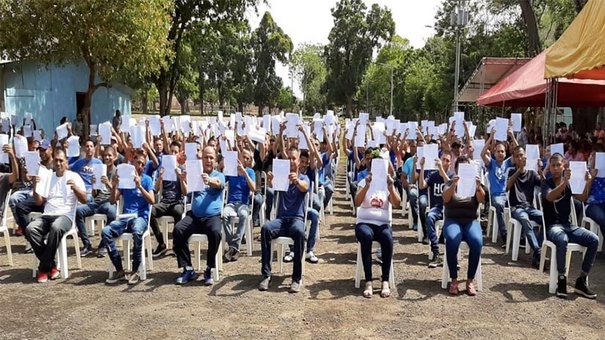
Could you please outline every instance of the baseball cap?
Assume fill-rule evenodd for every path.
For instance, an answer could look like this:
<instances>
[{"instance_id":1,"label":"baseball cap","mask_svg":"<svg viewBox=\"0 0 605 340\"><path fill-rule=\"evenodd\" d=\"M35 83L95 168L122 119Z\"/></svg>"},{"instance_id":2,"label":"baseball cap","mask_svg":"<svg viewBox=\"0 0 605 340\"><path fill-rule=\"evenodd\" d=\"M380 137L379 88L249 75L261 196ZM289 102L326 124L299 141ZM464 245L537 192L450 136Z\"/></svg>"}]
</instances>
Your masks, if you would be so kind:
<instances>
[{"instance_id":1,"label":"baseball cap","mask_svg":"<svg viewBox=\"0 0 605 340\"><path fill-rule=\"evenodd\" d=\"M47 150L45 149L47 149L51 147L51 145L50 141L44 139L39 142L39 148Z\"/></svg>"}]
</instances>

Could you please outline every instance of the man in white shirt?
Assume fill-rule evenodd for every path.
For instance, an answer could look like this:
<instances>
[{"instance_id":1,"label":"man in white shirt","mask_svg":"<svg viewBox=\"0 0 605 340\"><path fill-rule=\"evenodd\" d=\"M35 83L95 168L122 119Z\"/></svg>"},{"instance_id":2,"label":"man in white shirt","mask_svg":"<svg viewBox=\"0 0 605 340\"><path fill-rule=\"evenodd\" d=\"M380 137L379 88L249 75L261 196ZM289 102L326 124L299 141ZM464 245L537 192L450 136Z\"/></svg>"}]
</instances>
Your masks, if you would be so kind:
<instances>
[{"instance_id":1,"label":"man in white shirt","mask_svg":"<svg viewBox=\"0 0 605 340\"><path fill-rule=\"evenodd\" d=\"M58 149L54 155L54 162L55 172L50 176L48 190L39 186L45 185L38 176L33 177L34 187L34 199L37 205L44 205L44 211L41 218L34 220L26 227L25 234L40 262L38 269L37 281L41 283L46 282L49 278L55 280L59 275L55 262L56 251L64 234L72 228L77 202L86 203L87 199L84 181L78 174L68 170L68 164L64 150ZM46 243L43 241L47 237Z\"/></svg>"}]
</instances>

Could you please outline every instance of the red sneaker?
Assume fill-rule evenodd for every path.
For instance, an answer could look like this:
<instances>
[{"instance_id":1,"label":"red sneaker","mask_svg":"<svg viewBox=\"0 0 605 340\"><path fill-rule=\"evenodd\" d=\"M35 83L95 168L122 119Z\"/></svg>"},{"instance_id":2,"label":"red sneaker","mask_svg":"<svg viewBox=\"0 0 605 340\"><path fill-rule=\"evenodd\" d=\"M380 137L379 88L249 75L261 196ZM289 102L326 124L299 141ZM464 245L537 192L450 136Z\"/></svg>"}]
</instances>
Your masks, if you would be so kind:
<instances>
[{"instance_id":1,"label":"red sneaker","mask_svg":"<svg viewBox=\"0 0 605 340\"><path fill-rule=\"evenodd\" d=\"M23 236L23 229L20 227L18 227L15 231L15 236Z\"/></svg>"},{"instance_id":2,"label":"red sneaker","mask_svg":"<svg viewBox=\"0 0 605 340\"><path fill-rule=\"evenodd\" d=\"M54 280L60 277L60 273L56 267L53 267L50 272L49 277L52 280Z\"/></svg>"},{"instance_id":3,"label":"red sneaker","mask_svg":"<svg viewBox=\"0 0 605 340\"><path fill-rule=\"evenodd\" d=\"M48 273L42 272L38 272L37 277L37 282L40 283L46 283L48 280Z\"/></svg>"}]
</instances>

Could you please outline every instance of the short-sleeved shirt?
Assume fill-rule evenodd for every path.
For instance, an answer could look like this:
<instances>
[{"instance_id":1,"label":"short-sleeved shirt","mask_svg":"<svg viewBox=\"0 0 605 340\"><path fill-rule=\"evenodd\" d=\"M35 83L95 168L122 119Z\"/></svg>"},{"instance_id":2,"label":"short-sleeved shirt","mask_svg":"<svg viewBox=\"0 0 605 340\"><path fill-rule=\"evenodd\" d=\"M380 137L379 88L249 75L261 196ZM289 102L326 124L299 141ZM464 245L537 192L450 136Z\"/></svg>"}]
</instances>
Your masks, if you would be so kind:
<instances>
[{"instance_id":1,"label":"short-sleeved shirt","mask_svg":"<svg viewBox=\"0 0 605 340\"><path fill-rule=\"evenodd\" d=\"M587 202L587 204L600 204L605 203L605 178L597 177L593 179L593 181Z\"/></svg>"},{"instance_id":2,"label":"short-sleeved shirt","mask_svg":"<svg viewBox=\"0 0 605 340\"><path fill-rule=\"evenodd\" d=\"M214 170L209 175L210 178L219 178L222 185L220 189L209 187L211 186L206 186L205 190L201 192L195 192L193 196L193 200L191 209L194 216L199 217L207 217L221 215L224 186L225 182L225 178L223 174L215 170Z\"/></svg>"},{"instance_id":3,"label":"short-sleeved shirt","mask_svg":"<svg viewBox=\"0 0 605 340\"><path fill-rule=\"evenodd\" d=\"M557 198L552 202L549 202L546 198L547 194L556 188L554 180L552 178L543 180L541 185L542 207L544 215L544 222L547 227L557 224L569 224L570 222L572 192L569 185L565 188L561 196Z\"/></svg>"},{"instance_id":4,"label":"short-sleeved shirt","mask_svg":"<svg viewBox=\"0 0 605 340\"><path fill-rule=\"evenodd\" d=\"M390 211L390 207L389 194L388 190L379 190L372 186L370 186L367 191L363 201L359 208L357 210L357 223L364 223L376 225L391 224L392 216L392 211ZM367 184L364 178L359 184L359 192Z\"/></svg>"},{"instance_id":5,"label":"short-sleeved shirt","mask_svg":"<svg viewBox=\"0 0 605 340\"><path fill-rule=\"evenodd\" d=\"M60 177L57 176L56 172L53 172L50 181L50 189L46 199L43 215L59 216L64 215L72 219L78 202L77 197L71 187L67 185L67 181L71 180L75 182L76 187L83 191L85 190L85 185L83 179L76 173L68 170Z\"/></svg>"},{"instance_id":6,"label":"short-sleeved shirt","mask_svg":"<svg viewBox=\"0 0 605 340\"><path fill-rule=\"evenodd\" d=\"M70 170L80 175L80 176L84 182L86 189L87 194L92 192L92 176L93 170L92 166L96 164L103 164L101 160L96 158L89 159L81 158L76 161L70 166Z\"/></svg>"},{"instance_id":7,"label":"short-sleeved shirt","mask_svg":"<svg viewBox=\"0 0 605 340\"><path fill-rule=\"evenodd\" d=\"M445 185L445 181L438 171L434 171L434 172L430 174L426 180L427 187L430 198L430 204L431 204L430 208L434 208L443 209L443 198L442 196ZM453 177L453 173L448 175L449 178Z\"/></svg>"},{"instance_id":8,"label":"short-sleeved shirt","mask_svg":"<svg viewBox=\"0 0 605 340\"><path fill-rule=\"evenodd\" d=\"M365 179L369 174L368 168L363 170L357 173L356 180L357 182L361 182L361 180Z\"/></svg>"},{"instance_id":9,"label":"short-sleeved shirt","mask_svg":"<svg viewBox=\"0 0 605 340\"><path fill-rule=\"evenodd\" d=\"M248 185L247 180L245 175L238 176L226 176L226 180L229 184L227 203L242 203L247 204L249 203L250 189ZM246 172L253 182L257 181L256 180L256 174L252 168L246 168Z\"/></svg>"},{"instance_id":10,"label":"short-sleeved shirt","mask_svg":"<svg viewBox=\"0 0 605 340\"><path fill-rule=\"evenodd\" d=\"M121 194L123 197L123 203L124 205L122 213L125 214L135 214L139 217L147 220L149 216L151 205L146 199L138 188L132 189L120 189ZM141 185L146 191L151 192L153 191L154 185L152 178L146 174L142 174L140 179L141 181Z\"/></svg>"},{"instance_id":11,"label":"short-sleeved shirt","mask_svg":"<svg viewBox=\"0 0 605 340\"><path fill-rule=\"evenodd\" d=\"M180 202L182 198L181 184L178 179L175 181L170 181L162 180L162 193L161 202L170 204Z\"/></svg>"},{"instance_id":12,"label":"short-sleeved shirt","mask_svg":"<svg viewBox=\"0 0 605 340\"><path fill-rule=\"evenodd\" d=\"M301 192L294 183L290 183L286 192L279 192L279 197L277 211L277 218L282 219L295 219L304 220L305 213L306 209L305 204L305 197L306 193ZM298 180L306 182L308 185L308 191L311 190L309 178L303 174L298 174Z\"/></svg>"},{"instance_id":13,"label":"short-sleeved shirt","mask_svg":"<svg viewBox=\"0 0 605 340\"><path fill-rule=\"evenodd\" d=\"M94 202L98 204L101 204L106 202L109 201L111 190L106 185L103 190L98 190L97 194L94 198ZM116 171L116 167L113 167L112 170L108 170L107 173L107 178L110 183ZM96 181L101 181L101 179L99 178L95 178Z\"/></svg>"},{"instance_id":14,"label":"short-sleeved shirt","mask_svg":"<svg viewBox=\"0 0 605 340\"><path fill-rule=\"evenodd\" d=\"M533 196L535 187L539 187L541 184L541 179L533 170L526 170L525 173L519 175L516 181L509 191L509 203L511 207L526 207L533 206L534 196ZM514 169L509 172L508 178L511 178L517 169Z\"/></svg>"},{"instance_id":15,"label":"short-sleeved shirt","mask_svg":"<svg viewBox=\"0 0 605 340\"><path fill-rule=\"evenodd\" d=\"M490 194L495 195L500 195L506 192L507 169L513 166L512 161L510 158L504 160L500 166L497 162L493 157L490 161L488 168L488 178L490 186Z\"/></svg>"}]
</instances>

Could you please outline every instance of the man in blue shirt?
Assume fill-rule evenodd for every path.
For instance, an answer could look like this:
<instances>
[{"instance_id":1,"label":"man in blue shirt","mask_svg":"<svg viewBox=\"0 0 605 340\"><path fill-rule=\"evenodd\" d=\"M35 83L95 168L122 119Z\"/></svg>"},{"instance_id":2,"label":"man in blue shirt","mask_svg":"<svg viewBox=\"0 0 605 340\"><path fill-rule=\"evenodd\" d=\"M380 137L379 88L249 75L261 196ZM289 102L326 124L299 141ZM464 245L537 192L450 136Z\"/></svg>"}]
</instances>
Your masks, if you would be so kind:
<instances>
[{"instance_id":1,"label":"man in blue shirt","mask_svg":"<svg viewBox=\"0 0 605 340\"><path fill-rule=\"evenodd\" d=\"M266 223L261 230L261 253L262 271L263 279L259 286L259 290L264 291L268 290L271 279L271 262L270 264L271 243L272 239L279 237L291 237L294 241L294 256L292 282L289 292L296 293L300 291L300 284L302 277L302 265L301 261L303 254L305 235L304 216L305 218L305 198L310 186L309 178L306 175L299 173L299 159L300 155L297 147L291 147L287 153L290 163L289 186L287 191L279 193L277 212L277 218ZM268 181L268 185L272 187L274 176L272 172L267 173Z\"/></svg>"},{"instance_id":2,"label":"man in blue shirt","mask_svg":"<svg viewBox=\"0 0 605 340\"><path fill-rule=\"evenodd\" d=\"M240 255L239 250L248 220L250 217L250 192L256 192L256 176L255 171L251 168L253 157L253 153L247 149L243 149L239 152L238 169L238 176L227 176L226 180L229 184L227 202L223 214L223 226L227 243L229 244L229 248L224 254L226 262L233 261L237 261ZM231 223L231 219L238 216L238 225L236 230L232 230ZM249 245L254 240L247 240Z\"/></svg>"},{"instance_id":3,"label":"man in blue shirt","mask_svg":"<svg viewBox=\"0 0 605 340\"><path fill-rule=\"evenodd\" d=\"M203 168L201 179L206 186L204 192L194 192L191 209L180 222L176 224L173 233L174 250L176 255L179 268L183 267L183 273L177 279L176 284L184 284L195 279L197 275L192 267L191 256L188 241L192 234L204 234L208 237L207 266L204 272L204 281L206 285L213 285L212 268L216 269L215 258L222 238L221 231L221 216L223 193L225 182L225 176L214 169L216 161L216 150L210 146L206 146L203 150L202 160Z\"/></svg>"},{"instance_id":4,"label":"man in blue shirt","mask_svg":"<svg viewBox=\"0 0 605 340\"><path fill-rule=\"evenodd\" d=\"M143 235L147 229L149 216L151 207L155 202L155 197L153 189L153 180L142 172L146 163L146 154L139 152L135 154L133 164L136 170L134 179L136 188L132 189L118 189L119 177L117 173L112 177L112 191L110 197L111 204L116 204L122 195L123 197L123 206L121 214L126 215L123 219L118 215L118 219L103 228L102 233L102 242L107 248L109 256L116 270L106 281L107 284L113 284L127 279L130 285L138 283L139 279L138 268L141 262L141 251L143 239ZM127 278L123 268L121 258L113 240L126 232L132 233L134 246L133 253L132 274Z\"/></svg>"}]
</instances>

